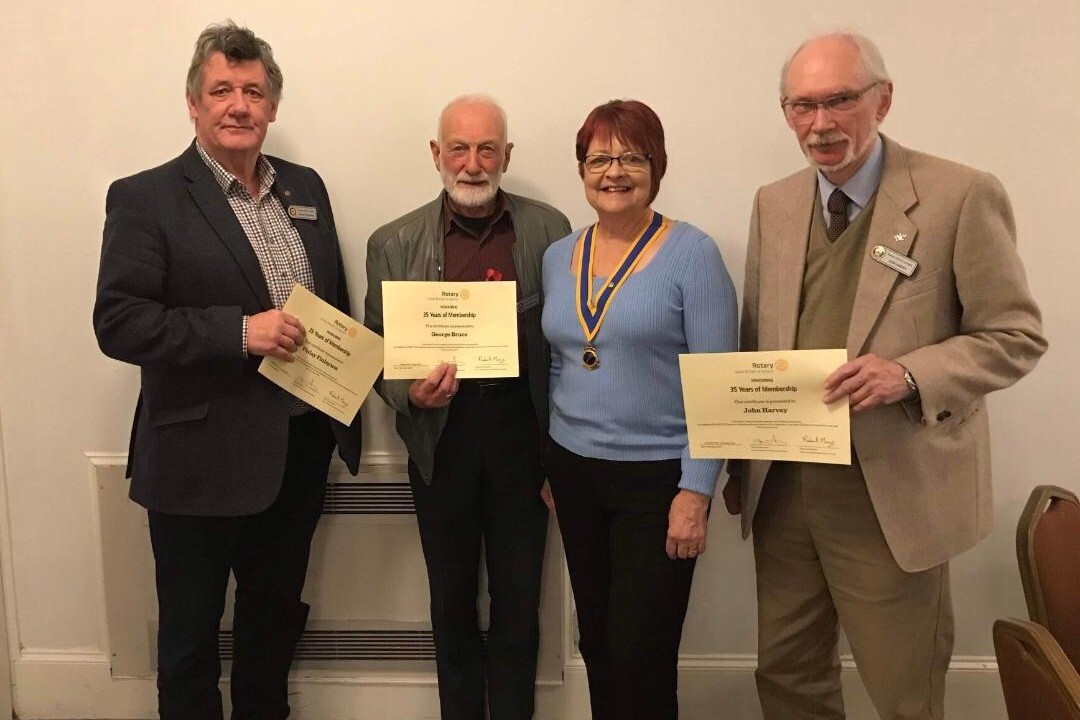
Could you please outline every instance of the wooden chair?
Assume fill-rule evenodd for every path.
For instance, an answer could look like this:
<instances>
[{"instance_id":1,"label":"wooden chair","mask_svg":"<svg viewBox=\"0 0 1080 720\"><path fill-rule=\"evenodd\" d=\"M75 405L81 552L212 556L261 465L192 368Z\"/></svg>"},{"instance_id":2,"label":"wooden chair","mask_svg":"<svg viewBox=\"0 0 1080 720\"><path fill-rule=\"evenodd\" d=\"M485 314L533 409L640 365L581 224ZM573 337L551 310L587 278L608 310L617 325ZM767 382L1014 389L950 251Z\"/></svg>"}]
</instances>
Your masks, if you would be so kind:
<instances>
[{"instance_id":1,"label":"wooden chair","mask_svg":"<svg viewBox=\"0 0 1080 720\"><path fill-rule=\"evenodd\" d=\"M1017 619L1002 619L995 622L993 629L994 644L1009 720L1080 720L1080 676L1049 631L1036 623Z\"/></svg>"},{"instance_id":2,"label":"wooden chair","mask_svg":"<svg viewBox=\"0 0 1080 720\"><path fill-rule=\"evenodd\" d=\"M1080 558L1080 502L1072 492L1056 486L1038 486L1033 491L1019 521L1017 531L1017 551L1019 567L1030 619L1048 629L1075 667L1080 667Z\"/></svg>"}]
</instances>

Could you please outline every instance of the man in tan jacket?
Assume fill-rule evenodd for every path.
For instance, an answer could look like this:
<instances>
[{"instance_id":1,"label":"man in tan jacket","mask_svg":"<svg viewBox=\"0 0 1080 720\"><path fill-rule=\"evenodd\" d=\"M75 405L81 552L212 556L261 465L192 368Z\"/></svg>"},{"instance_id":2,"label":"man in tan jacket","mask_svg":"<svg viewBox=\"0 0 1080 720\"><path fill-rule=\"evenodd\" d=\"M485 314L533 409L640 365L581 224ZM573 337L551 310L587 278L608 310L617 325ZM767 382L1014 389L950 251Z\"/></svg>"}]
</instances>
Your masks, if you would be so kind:
<instances>
[{"instance_id":1,"label":"man in tan jacket","mask_svg":"<svg viewBox=\"0 0 1080 720\"><path fill-rule=\"evenodd\" d=\"M812 38L797 49L782 70L780 105L812 167L758 190L752 215L745 281L742 350L846 348L850 359L825 381L825 402L847 397L851 406L852 466L756 461L737 463L724 494L729 510L742 513L744 535L753 531L759 608L758 692L766 720L843 718L837 628L843 626L870 697L882 718L943 718L944 680L954 640L947 561L988 534L992 521L989 433L984 395L1010 385L1031 370L1047 346L1017 251L1012 210L1002 185L989 174L901 147L877 132L891 105L893 87L878 49L861 35L835 34Z\"/></svg>"}]
</instances>

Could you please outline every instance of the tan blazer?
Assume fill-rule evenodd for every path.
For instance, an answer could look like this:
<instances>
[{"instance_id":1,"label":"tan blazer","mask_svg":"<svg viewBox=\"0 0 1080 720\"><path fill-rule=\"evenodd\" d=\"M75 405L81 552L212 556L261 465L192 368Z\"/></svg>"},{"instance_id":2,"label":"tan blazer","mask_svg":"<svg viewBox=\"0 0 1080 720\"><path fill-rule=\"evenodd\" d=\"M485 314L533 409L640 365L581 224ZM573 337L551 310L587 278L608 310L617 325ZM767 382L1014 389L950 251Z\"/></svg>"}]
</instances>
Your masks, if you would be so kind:
<instances>
[{"instance_id":1,"label":"tan blazer","mask_svg":"<svg viewBox=\"0 0 1080 720\"><path fill-rule=\"evenodd\" d=\"M884 138L884 166L847 337L848 358L873 353L905 365L917 380L921 401L884 406L852 416L852 440L862 466L870 496L885 537L899 566L908 572L930 568L973 546L992 529L989 427L984 398L987 393L1009 386L1031 370L1048 345L1041 332L1040 312L1028 290L1022 263L1016 252L1014 219L1004 187L992 175L908 149ZM814 170L808 168L757 191L752 215L747 256L741 346L744 351L794 349L811 214L820 211ZM741 463L743 535L748 535L770 461ZM919 265L910 279L872 259L869 251L878 244L914 258Z\"/></svg>"}]
</instances>

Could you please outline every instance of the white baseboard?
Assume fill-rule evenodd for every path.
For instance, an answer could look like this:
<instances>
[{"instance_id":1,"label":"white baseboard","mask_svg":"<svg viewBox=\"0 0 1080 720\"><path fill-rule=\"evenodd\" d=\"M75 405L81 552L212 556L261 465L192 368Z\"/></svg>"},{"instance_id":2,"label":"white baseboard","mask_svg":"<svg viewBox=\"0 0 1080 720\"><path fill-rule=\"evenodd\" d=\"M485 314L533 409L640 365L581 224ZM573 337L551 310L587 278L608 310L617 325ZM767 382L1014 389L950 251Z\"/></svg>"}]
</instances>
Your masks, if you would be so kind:
<instances>
[{"instance_id":1,"label":"white baseboard","mask_svg":"<svg viewBox=\"0 0 1080 720\"><path fill-rule=\"evenodd\" d=\"M24 720L61 720L79 718L139 719L156 717L156 686L153 678L112 678L107 655L82 651L71 652L27 649L13 667L16 713ZM304 670L297 672L291 685L292 717L298 720L439 720L437 689L428 677L348 676ZM680 666L680 717L684 720L761 720L753 680L754 657L745 655L685 657ZM962 657L954 659L948 675L947 716L952 720L1005 720L1006 715L994 658ZM536 720L589 720L588 693L585 668L573 658L564 669L564 684L538 687ZM877 717L853 667L846 661L843 673L848 717L859 720Z\"/></svg>"},{"instance_id":2,"label":"white baseboard","mask_svg":"<svg viewBox=\"0 0 1080 720\"><path fill-rule=\"evenodd\" d=\"M679 690L680 720L762 720L753 675L757 658L752 655L715 655L711 656L683 656L680 660ZM979 656L958 656L953 658L947 675L946 716L950 720L1008 720L995 658ZM537 720L589 720L587 683L584 666L580 662L567 666L564 673L565 684L561 693L537 692ZM847 717L853 720L870 720L877 716L850 656L842 657L842 677Z\"/></svg>"}]
</instances>

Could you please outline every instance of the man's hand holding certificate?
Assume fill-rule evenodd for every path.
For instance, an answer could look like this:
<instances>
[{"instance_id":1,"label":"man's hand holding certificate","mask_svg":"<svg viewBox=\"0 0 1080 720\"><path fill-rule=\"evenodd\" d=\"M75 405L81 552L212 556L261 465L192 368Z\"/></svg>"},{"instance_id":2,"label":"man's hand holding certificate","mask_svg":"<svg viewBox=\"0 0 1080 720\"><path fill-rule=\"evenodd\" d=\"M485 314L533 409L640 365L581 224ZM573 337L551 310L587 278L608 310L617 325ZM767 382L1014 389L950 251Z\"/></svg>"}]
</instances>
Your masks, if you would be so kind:
<instances>
[{"instance_id":1,"label":"man's hand holding certificate","mask_svg":"<svg viewBox=\"0 0 1080 720\"><path fill-rule=\"evenodd\" d=\"M265 356L258 371L273 382L300 399L346 425L350 424L382 368L382 338L301 286L296 284L282 310L300 319L306 330L306 341L292 354L292 363Z\"/></svg>"},{"instance_id":2,"label":"man's hand holding certificate","mask_svg":"<svg viewBox=\"0 0 1080 720\"><path fill-rule=\"evenodd\" d=\"M385 357L384 378L389 379L424 379L441 363L452 363L457 365L457 378L503 378L519 376L516 289L515 282L449 282L383 281Z\"/></svg>"},{"instance_id":3,"label":"man's hand holding certificate","mask_svg":"<svg viewBox=\"0 0 1080 720\"><path fill-rule=\"evenodd\" d=\"M846 350L815 350L679 355L691 457L702 458L783 460L850 465L850 427L847 396L827 405L823 400L825 378L847 361Z\"/></svg>"}]
</instances>

